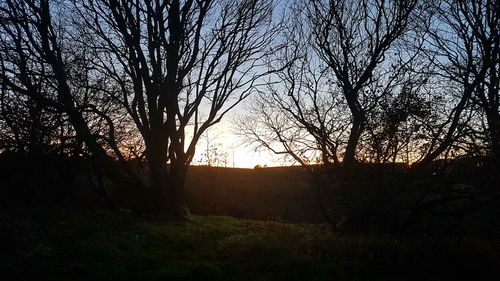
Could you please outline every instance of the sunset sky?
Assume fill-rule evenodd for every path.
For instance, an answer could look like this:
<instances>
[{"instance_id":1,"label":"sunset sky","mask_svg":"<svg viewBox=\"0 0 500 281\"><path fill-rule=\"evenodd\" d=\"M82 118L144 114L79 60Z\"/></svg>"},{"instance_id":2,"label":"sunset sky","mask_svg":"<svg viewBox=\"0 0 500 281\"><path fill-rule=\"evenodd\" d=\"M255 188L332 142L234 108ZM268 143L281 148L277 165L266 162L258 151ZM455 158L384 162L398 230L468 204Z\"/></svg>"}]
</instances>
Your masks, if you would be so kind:
<instances>
[{"instance_id":1,"label":"sunset sky","mask_svg":"<svg viewBox=\"0 0 500 281\"><path fill-rule=\"evenodd\" d=\"M265 150L255 151L254 146L246 143L242 137L237 135L234 133L236 129L232 120L231 116L245 113L241 106L238 106L232 114L213 127L208 130L209 145L216 147L228 154L227 161L227 167L233 167L242 168L253 168L257 165L278 166L284 165L283 161L280 157ZM205 134L199 141L197 145L196 155L193 161L192 165L205 165L206 161L203 156L207 148L207 135Z\"/></svg>"}]
</instances>

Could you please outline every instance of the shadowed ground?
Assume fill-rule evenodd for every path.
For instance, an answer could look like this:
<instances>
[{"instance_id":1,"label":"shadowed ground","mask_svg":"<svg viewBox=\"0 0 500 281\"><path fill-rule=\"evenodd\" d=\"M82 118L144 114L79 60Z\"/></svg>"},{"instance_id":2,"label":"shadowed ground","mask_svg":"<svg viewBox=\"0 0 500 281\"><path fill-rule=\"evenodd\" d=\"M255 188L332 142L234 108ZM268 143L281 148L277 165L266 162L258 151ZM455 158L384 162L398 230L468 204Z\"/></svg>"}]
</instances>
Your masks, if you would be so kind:
<instances>
[{"instance_id":1,"label":"shadowed ground","mask_svg":"<svg viewBox=\"0 0 500 281\"><path fill-rule=\"evenodd\" d=\"M243 220L219 216L193 217L191 221L181 222L166 222L139 217L131 214L95 211L69 211L62 208L42 211L11 211L1 215L1 237L0 272L3 280L496 280L500 271L499 253L500 244L499 240L463 239L454 237L409 239L382 235L350 235L332 234L325 225L288 224L279 222Z\"/></svg>"}]
</instances>

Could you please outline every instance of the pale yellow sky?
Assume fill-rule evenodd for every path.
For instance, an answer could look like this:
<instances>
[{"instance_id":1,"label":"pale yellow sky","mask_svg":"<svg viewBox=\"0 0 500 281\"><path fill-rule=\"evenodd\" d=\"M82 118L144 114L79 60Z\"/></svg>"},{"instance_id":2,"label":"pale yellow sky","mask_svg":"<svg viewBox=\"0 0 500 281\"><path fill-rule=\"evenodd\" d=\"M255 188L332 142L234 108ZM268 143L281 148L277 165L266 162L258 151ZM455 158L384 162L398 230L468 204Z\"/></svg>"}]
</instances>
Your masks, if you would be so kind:
<instances>
[{"instance_id":1,"label":"pale yellow sky","mask_svg":"<svg viewBox=\"0 0 500 281\"><path fill-rule=\"evenodd\" d=\"M227 153L227 167L233 167L244 168L253 168L257 165L278 166L282 166L283 161L278 156L266 151L255 151L252 146L246 145L241 138L233 133L234 129L229 117L209 129L208 132L209 146L217 147L219 150ZM207 148L207 135L205 134L198 142L195 156L192 165L205 165L207 161L203 161L203 155Z\"/></svg>"}]
</instances>

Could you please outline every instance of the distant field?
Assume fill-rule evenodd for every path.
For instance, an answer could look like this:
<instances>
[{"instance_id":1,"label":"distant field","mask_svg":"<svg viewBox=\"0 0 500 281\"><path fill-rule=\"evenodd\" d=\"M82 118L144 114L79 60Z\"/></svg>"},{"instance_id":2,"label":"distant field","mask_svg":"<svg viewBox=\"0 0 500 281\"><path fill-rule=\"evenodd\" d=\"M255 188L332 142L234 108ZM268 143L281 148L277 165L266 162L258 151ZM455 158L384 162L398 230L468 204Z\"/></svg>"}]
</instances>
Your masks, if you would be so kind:
<instances>
[{"instance_id":1,"label":"distant field","mask_svg":"<svg viewBox=\"0 0 500 281\"><path fill-rule=\"evenodd\" d=\"M300 222L323 222L318 205L316 196L310 185L310 180L307 173L301 167L285 167L250 169L226 168L191 166L189 172L187 180L188 204L193 214L227 215L237 217L257 219L276 219Z\"/></svg>"}]
</instances>

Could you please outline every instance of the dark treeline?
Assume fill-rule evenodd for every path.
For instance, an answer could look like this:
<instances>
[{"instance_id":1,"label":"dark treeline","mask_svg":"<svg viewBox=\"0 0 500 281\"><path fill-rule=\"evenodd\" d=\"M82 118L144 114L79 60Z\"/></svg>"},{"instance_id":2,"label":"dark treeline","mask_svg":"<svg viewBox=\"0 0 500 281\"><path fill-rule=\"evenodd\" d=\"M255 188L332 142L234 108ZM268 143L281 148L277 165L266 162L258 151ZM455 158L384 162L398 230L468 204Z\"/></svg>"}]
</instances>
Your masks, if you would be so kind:
<instances>
[{"instance_id":1,"label":"dark treeline","mask_svg":"<svg viewBox=\"0 0 500 281\"><path fill-rule=\"evenodd\" d=\"M380 218L397 213L405 218L390 227L404 229L419 223L424 214L459 216L498 206L498 190L500 150L500 39L499 26L500 0L433 1L429 0L351 0L326 1L300 0L286 3L259 0L155 1L89 0L82 1L4 0L0 5L0 150L4 167L11 166L27 174L36 170L45 177L53 174L64 187L85 170L90 171L91 184L108 205L141 213L166 214L183 217L189 214L186 204L186 179L199 137L245 99L252 99L248 114L236 122L242 136L256 148L268 149L302 165L308 172L323 215L334 228L361 223L376 209ZM469 179L443 180L463 165L478 170Z\"/></svg>"}]
</instances>

